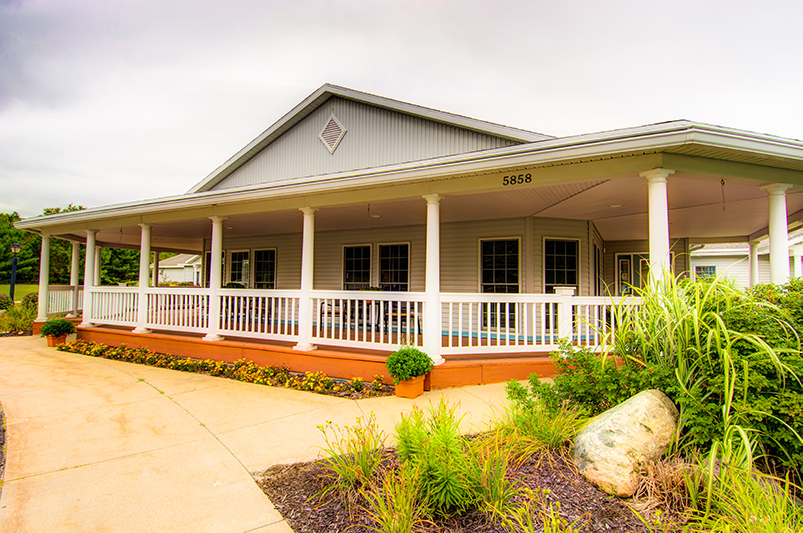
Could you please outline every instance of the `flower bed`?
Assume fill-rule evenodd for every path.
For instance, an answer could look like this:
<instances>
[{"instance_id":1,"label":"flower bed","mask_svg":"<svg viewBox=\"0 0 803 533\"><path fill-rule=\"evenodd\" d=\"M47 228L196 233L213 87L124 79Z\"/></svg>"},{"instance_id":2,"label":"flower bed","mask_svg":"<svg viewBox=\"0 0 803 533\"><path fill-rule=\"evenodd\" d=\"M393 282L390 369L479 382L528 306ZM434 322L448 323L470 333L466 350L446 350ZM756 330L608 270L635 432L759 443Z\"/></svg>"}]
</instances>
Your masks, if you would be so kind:
<instances>
[{"instance_id":1,"label":"flower bed","mask_svg":"<svg viewBox=\"0 0 803 533\"><path fill-rule=\"evenodd\" d=\"M188 372L195 372L257 384L282 387L328 395L358 399L367 397L393 395L394 387L383 384L381 376L375 376L373 381L367 382L357 377L347 380L331 377L322 372L308 372L304 373L292 372L283 366L261 366L244 359L231 363L213 360L203 360L169 354L155 352L146 348L135 348L122 345L116 347L90 341L77 340L60 346L56 349L68 352Z\"/></svg>"}]
</instances>

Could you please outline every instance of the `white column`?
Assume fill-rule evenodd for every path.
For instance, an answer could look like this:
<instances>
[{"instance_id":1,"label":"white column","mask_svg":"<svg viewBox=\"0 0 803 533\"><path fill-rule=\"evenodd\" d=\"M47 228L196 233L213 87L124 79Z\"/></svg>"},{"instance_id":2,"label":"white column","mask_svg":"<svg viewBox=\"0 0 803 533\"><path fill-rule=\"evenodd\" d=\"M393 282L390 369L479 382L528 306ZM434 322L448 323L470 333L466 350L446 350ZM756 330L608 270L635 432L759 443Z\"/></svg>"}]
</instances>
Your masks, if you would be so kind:
<instances>
[{"instance_id":1,"label":"white column","mask_svg":"<svg viewBox=\"0 0 803 533\"><path fill-rule=\"evenodd\" d=\"M445 361L440 354L442 341L442 311L440 301L440 227L439 204L443 196L435 193L422 196L427 202L426 241L425 308L425 321L423 335L423 349L437 366Z\"/></svg>"},{"instance_id":2,"label":"white column","mask_svg":"<svg viewBox=\"0 0 803 533\"><path fill-rule=\"evenodd\" d=\"M152 282L152 287L159 287L159 259L160 253L155 251L153 255L154 257L153 263Z\"/></svg>"},{"instance_id":3,"label":"white column","mask_svg":"<svg viewBox=\"0 0 803 533\"><path fill-rule=\"evenodd\" d=\"M95 326L90 321L92 298L91 290L94 285L93 276L94 269L95 241L96 230L86 230L87 236L85 254L84 285L84 297L81 327L91 327Z\"/></svg>"},{"instance_id":4,"label":"white column","mask_svg":"<svg viewBox=\"0 0 803 533\"><path fill-rule=\"evenodd\" d=\"M47 316L49 277L50 247L50 235L46 233L41 233L41 240L40 271L39 279L38 308L37 321L47 321Z\"/></svg>"},{"instance_id":5,"label":"white column","mask_svg":"<svg viewBox=\"0 0 803 533\"><path fill-rule=\"evenodd\" d=\"M760 283L759 276L759 270L758 249L759 241L751 241L749 244L749 282L750 286L754 286Z\"/></svg>"},{"instance_id":6,"label":"white column","mask_svg":"<svg viewBox=\"0 0 803 533\"><path fill-rule=\"evenodd\" d=\"M71 317L78 317L79 270L79 264L80 242L72 242L70 274L70 285L74 288L72 289L71 312L66 316Z\"/></svg>"},{"instance_id":7,"label":"white column","mask_svg":"<svg viewBox=\"0 0 803 533\"><path fill-rule=\"evenodd\" d=\"M151 332L146 326L148 306L148 299L147 290L149 285L150 263L151 225L145 224L138 224L141 228L140 260L138 281L137 318L137 325L133 332L142 334Z\"/></svg>"},{"instance_id":8,"label":"white column","mask_svg":"<svg viewBox=\"0 0 803 533\"><path fill-rule=\"evenodd\" d=\"M786 190L790 188L790 184L775 183L761 188L768 192L769 210L770 279L772 284L783 284L788 280L790 272L789 265L788 234L786 197Z\"/></svg>"},{"instance_id":9,"label":"white column","mask_svg":"<svg viewBox=\"0 0 803 533\"><path fill-rule=\"evenodd\" d=\"M664 279L671 271L667 190L667 177L675 172L674 170L657 168L645 172L641 172L640 176L647 178L648 184L649 251L650 271L650 283L654 285Z\"/></svg>"},{"instance_id":10,"label":"white column","mask_svg":"<svg viewBox=\"0 0 803 533\"><path fill-rule=\"evenodd\" d=\"M298 325L298 343L293 349L303 351L309 351L317 349L311 342L312 334L312 305L310 293L313 287L314 267L314 249L315 213L318 208L304 207L299 209L303 214L302 259Z\"/></svg>"},{"instance_id":11,"label":"white column","mask_svg":"<svg viewBox=\"0 0 803 533\"><path fill-rule=\"evenodd\" d=\"M221 307L219 291L221 284L222 273L221 262L223 247L223 222L227 218L216 216L209 217L212 222L212 230L209 283L209 318L208 333L204 336L203 340L210 341L219 341L225 339L219 334L220 324L220 315Z\"/></svg>"},{"instance_id":12,"label":"white column","mask_svg":"<svg viewBox=\"0 0 803 533\"><path fill-rule=\"evenodd\" d=\"M94 261L93 286L98 286L102 284L101 279L101 266L102 246L96 246L95 248Z\"/></svg>"}]
</instances>

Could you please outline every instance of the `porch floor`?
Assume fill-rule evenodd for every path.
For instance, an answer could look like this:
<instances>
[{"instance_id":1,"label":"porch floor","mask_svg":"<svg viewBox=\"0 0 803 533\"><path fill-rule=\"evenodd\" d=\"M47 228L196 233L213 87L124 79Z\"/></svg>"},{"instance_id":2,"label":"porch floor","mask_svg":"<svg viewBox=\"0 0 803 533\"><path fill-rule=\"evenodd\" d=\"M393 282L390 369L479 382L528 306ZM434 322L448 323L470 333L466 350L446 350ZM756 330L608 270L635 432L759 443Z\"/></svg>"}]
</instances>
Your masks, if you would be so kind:
<instances>
[{"instance_id":1,"label":"porch floor","mask_svg":"<svg viewBox=\"0 0 803 533\"><path fill-rule=\"evenodd\" d=\"M347 378L360 377L365 380L372 380L374 375L382 375L386 383L392 382L385 367L385 360L391 351L383 351L318 345L316 350L305 352L292 349L295 343L231 337L215 342L204 341L201 334L168 331L155 331L145 334L135 334L127 327L100 326L96 327L78 327L78 339L98 342L114 346L122 344L133 347L146 347L154 351L197 358L231 362L246 359L260 365L283 365L293 371L321 371L333 377ZM446 362L434 368L425 385L429 390L459 386L502 382L512 379L525 379L534 372L541 377L550 377L554 375L554 367L547 352L500 353L453 355L445 356Z\"/></svg>"}]
</instances>

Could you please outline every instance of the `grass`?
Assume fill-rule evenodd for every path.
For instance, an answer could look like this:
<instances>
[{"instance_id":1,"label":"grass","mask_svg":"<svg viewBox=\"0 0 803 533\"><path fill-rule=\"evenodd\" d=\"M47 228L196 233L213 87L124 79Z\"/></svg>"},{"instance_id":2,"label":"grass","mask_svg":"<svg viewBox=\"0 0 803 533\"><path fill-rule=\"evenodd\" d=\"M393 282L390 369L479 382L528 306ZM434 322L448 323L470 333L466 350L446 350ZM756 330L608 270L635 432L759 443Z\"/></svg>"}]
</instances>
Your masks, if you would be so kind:
<instances>
[{"instance_id":1,"label":"grass","mask_svg":"<svg viewBox=\"0 0 803 533\"><path fill-rule=\"evenodd\" d=\"M24 296L30 293L38 292L38 285L34 284L29 285L25 284L15 284L15 292L14 297L15 301L20 302ZM9 294L10 288L10 284L0 284L0 293Z\"/></svg>"}]
</instances>

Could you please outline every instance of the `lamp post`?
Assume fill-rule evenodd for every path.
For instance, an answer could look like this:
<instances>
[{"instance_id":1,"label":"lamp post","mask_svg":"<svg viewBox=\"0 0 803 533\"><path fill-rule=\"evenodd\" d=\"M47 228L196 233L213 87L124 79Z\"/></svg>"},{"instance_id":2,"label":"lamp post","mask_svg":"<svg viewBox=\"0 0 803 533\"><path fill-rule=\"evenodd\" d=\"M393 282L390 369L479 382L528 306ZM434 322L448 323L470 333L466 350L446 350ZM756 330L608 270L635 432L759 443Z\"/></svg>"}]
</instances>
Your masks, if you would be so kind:
<instances>
[{"instance_id":1,"label":"lamp post","mask_svg":"<svg viewBox=\"0 0 803 533\"><path fill-rule=\"evenodd\" d=\"M10 291L9 295L13 304L14 301L14 295L16 278L17 260L17 255L21 249L21 245L18 243L13 243L10 248L13 255L12 262L10 281Z\"/></svg>"}]
</instances>

